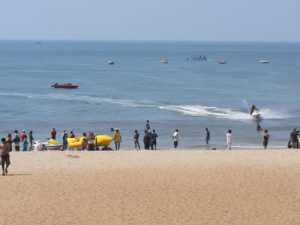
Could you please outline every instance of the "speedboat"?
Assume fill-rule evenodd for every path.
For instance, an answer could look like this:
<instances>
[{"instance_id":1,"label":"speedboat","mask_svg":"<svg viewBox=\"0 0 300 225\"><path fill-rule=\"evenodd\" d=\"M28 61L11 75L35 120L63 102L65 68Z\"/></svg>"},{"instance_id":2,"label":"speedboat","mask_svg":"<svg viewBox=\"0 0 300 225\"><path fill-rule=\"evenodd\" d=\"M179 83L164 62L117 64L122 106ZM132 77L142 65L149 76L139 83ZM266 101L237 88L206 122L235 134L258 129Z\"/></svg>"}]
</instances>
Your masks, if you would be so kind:
<instances>
[{"instance_id":1,"label":"speedboat","mask_svg":"<svg viewBox=\"0 0 300 225\"><path fill-rule=\"evenodd\" d=\"M36 141L33 143L33 146L35 151L52 150L60 150L62 148L62 144L59 142L53 139L49 139L49 141L48 142L44 142Z\"/></svg>"},{"instance_id":2,"label":"speedboat","mask_svg":"<svg viewBox=\"0 0 300 225\"><path fill-rule=\"evenodd\" d=\"M169 60L168 62L168 59L163 59L159 62L162 64L168 64Z\"/></svg>"},{"instance_id":3,"label":"speedboat","mask_svg":"<svg viewBox=\"0 0 300 225\"><path fill-rule=\"evenodd\" d=\"M78 85L74 85L70 83L62 84L54 83L56 84L54 84L50 87L56 88L71 89L75 89L79 87Z\"/></svg>"},{"instance_id":4,"label":"speedboat","mask_svg":"<svg viewBox=\"0 0 300 225\"><path fill-rule=\"evenodd\" d=\"M186 58L186 60L191 61L207 61L207 58L204 56L194 56Z\"/></svg>"},{"instance_id":5,"label":"speedboat","mask_svg":"<svg viewBox=\"0 0 300 225\"><path fill-rule=\"evenodd\" d=\"M259 63L262 63L267 64L271 62L267 60L266 60L260 60Z\"/></svg>"},{"instance_id":6,"label":"speedboat","mask_svg":"<svg viewBox=\"0 0 300 225\"><path fill-rule=\"evenodd\" d=\"M114 65L116 63L114 61L110 60L108 62L109 65Z\"/></svg>"},{"instance_id":7,"label":"speedboat","mask_svg":"<svg viewBox=\"0 0 300 225\"><path fill-rule=\"evenodd\" d=\"M227 64L226 60L222 59L220 61L219 59L219 64Z\"/></svg>"}]
</instances>

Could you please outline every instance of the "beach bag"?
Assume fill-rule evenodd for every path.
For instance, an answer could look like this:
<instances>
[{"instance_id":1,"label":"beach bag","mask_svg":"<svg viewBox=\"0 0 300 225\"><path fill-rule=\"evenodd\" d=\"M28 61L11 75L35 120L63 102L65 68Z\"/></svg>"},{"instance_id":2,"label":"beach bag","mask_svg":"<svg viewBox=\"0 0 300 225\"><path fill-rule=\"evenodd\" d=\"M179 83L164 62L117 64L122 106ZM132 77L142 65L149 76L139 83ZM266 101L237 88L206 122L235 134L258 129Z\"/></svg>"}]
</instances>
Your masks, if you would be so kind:
<instances>
[{"instance_id":1,"label":"beach bag","mask_svg":"<svg viewBox=\"0 0 300 225\"><path fill-rule=\"evenodd\" d=\"M292 148L291 141L289 141L287 146L288 148Z\"/></svg>"}]
</instances>

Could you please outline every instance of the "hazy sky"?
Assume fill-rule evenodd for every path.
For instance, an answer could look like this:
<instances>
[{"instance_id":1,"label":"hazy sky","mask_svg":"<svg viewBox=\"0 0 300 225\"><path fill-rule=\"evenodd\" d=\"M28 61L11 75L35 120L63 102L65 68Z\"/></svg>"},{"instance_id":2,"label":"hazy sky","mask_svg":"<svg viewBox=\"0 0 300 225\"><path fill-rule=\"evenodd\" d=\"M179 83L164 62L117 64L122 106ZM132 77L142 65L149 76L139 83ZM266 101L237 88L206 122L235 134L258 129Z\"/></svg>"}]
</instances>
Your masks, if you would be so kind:
<instances>
[{"instance_id":1,"label":"hazy sky","mask_svg":"<svg viewBox=\"0 0 300 225\"><path fill-rule=\"evenodd\" d=\"M300 15L300 0L181 0L54 0L0 0L0 39L54 39L119 40L152 40L193 41L300 41L300 31L299 27Z\"/></svg>"}]
</instances>

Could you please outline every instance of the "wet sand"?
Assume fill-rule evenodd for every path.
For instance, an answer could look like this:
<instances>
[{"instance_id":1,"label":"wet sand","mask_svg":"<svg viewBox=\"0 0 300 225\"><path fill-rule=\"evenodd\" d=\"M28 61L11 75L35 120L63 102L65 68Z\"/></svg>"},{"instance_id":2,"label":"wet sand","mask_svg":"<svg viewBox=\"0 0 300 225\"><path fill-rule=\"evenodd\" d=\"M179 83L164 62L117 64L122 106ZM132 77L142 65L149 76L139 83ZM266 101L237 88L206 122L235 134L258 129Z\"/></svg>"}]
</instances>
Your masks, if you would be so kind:
<instances>
[{"instance_id":1,"label":"wet sand","mask_svg":"<svg viewBox=\"0 0 300 225\"><path fill-rule=\"evenodd\" d=\"M8 176L0 177L0 212L1 224L9 225L26 224L79 224L124 225L151 224L155 225L222 224L253 225L257 224L266 225L300 225L300 150L278 150L204 151L172 151L131 151L109 152L54 152L27 152L11 153L11 165Z\"/></svg>"}]
</instances>

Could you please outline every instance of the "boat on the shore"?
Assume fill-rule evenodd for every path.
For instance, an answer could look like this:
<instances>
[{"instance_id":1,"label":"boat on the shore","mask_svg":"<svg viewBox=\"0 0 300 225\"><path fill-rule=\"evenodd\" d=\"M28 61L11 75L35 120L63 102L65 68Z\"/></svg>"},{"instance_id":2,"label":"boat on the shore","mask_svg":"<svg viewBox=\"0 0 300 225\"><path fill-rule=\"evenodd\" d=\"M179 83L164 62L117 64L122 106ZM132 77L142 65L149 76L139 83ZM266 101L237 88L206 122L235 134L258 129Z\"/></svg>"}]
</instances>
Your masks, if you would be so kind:
<instances>
[{"instance_id":1,"label":"boat on the shore","mask_svg":"<svg viewBox=\"0 0 300 225\"><path fill-rule=\"evenodd\" d=\"M75 89L79 87L78 85L74 85L70 83L62 84L54 83L56 84L54 84L50 87L56 88L71 89Z\"/></svg>"},{"instance_id":2,"label":"boat on the shore","mask_svg":"<svg viewBox=\"0 0 300 225\"><path fill-rule=\"evenodd\" d=\"M34 150L38 151L49 150L60 150L62 148L62 144L58 141L53 139L50 139L46 142L34 141L33 145L34 149Z\"/></svg>"},{"instance_id":3,"label":"boat on the shore","mask_svg":"<svg viewBox=\"0 0 300 225\"><path fill-rule=\"evenodd\" d=\"M186 58L186 60L191 61L207 61L207 60L206 56L200 56L202 55L198 56L194 56Z\"/></svg>"}]
</instances>

